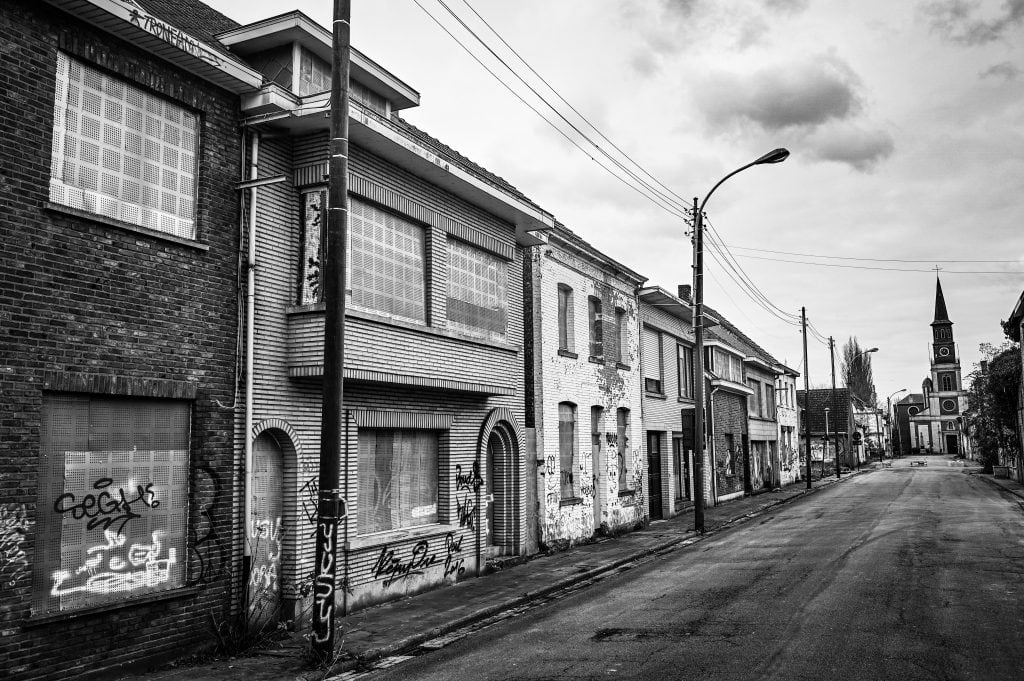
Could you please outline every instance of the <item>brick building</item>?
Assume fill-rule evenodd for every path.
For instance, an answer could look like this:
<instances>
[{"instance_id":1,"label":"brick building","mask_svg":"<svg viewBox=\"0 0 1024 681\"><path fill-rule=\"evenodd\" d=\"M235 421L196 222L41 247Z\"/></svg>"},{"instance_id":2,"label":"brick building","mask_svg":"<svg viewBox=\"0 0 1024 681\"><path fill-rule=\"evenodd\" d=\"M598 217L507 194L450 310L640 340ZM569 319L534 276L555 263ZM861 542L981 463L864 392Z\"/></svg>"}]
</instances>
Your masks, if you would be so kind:
<instances>
[{"instance_id":1,"label":"brick building","mask_svg":"<svg viewBox=\"0 0 1024 681\"><path fill-rule=\"evenodd\" d=\"M404 121L397 113L419 104L415 90L358 51L352 51L349 169L349 267L345 337L345 439L340 481L349 514L339 528L338 610L342 613L479 574L489 559L524 553L529 542L525 512L529 508L524 425L524 247L545 241L534 231L552 227L552 218L506 182ZM242 103L250 162L257 157L255 179L281 180L255 189L251 213L255 242L252 413L237 421L238 448L251 441L254 475L247 483L255 500L247 523L253 564L249 590L255 618L304 621L311 603L309 584L315 548L312 536L320 442L324 307L319 289L328 166L328 119L324 116L330 78L331 33L300 13L293 12L221 33L219 39L265 74L267 85Z\"/></svg>"},{"instance_id":2,"label":"brick building","mask_svg":"<svg viewBox=\"0 0 1024 681\"><path fill-rule=\"evenodd\" d=\"M12 0L0 6L0 41L5 46L0 72L0 194L4 207L0 230L5 255L0 260L0 386L3 417L0 421L0 575L0 665L4 679L78 678L172 655L211 636L210 621L229 621L239 586L226 577L237 562L231 539L237 528L233 427L238 309L236 289L239 215L235 184L240 178L239 95L259 87L261 76L217 45L210 34L231 24L224 17L191 0L146 2Z\"/></svg>"},{"instance_id":3,"label":"brick building","mask_svg":"<svg viewBox=\"0 0 1024 681\"><path fill-rule=\"evenodd\" d=\"M1018 455L1012 463L1008 462L1010 469L1010 475L1019 482L1024 482L1024 376L1019 385L1017 407ZM1002 323L1004 332L1008 338L1020 344L1021 360L1024 361L1024 346L1021 342L1024 335L1024 292L1018 299L1008 319Z\"/></svg>"},{"instance_id":4,"label":"brick building","mask_svg":"<svg viewBox=\"0 0 1024 681\"><path fill-rule=\"evenodd\" d=\"M650 484L651 519L671 517L691 506L695 495L693 471L694 433L694 382L692 309L689 302L658 287L647 287L640 291L643 348L644 414L643 420ZM712 499L710 477L705 476L705 500ZM705 451L704 470L710 470L708 452ZM706 327L714 323L712 319L706 318Z\"/></svg>"},{"instance_id":5,"label":"brick building","mask_svg":"<svg viewBox=\"0 0 1024 681\"><path fill-rule=\"evenodd\" d=\"M611 532L647 523L649 486L643 454L640 383L639 311L637 291L646 279L603 254L558 223L544 245L530 249L526 270L528 335L527 348L527 424L533 445L526 458L535 461L538 539L544 547L562 546L591 538L596 531Z\"/></svg>"},{"instance_id":6,"label":"brick building","mask_svg":"<svg viewBox=\"0 0 1024 681\"><path fill-rule=\"evenodd\" d=\"M779 485L787 485L802 479L803 472L800 467L799 452L800 423L796 397L798 372L784 365L778 365L781 371L776 380L775 389L776 412L779 431L778 436Z\"/></svg>"},{"instance_id":7,"label":"brick building","mask_svg":"<svg viewBox=\"0 0 1024 681\"><path fill-rule=\"evenodd\" d=\"M893 443L895 456L902 456L911 454L913 450L910 421L910 417L919 413L924 407L924 395L919 393L912 393L903 397L893 405L894 416L896 425L896 430Z\"/></svg>"},{"instance_id":8,"label":"brick building","mask_svg":"<svg viewBox=\"0 0 1024 681\"><path fill-rule=\"evenodd\" d=\"M802 421L806 418L810 420L811 444L811 460L826 466L834 466L837 458L844 467L854 464L852 435L856 428L852 395L848 388L842 387L834 391L830 388L811 389L809 405L805 410L807 392L801 390L797 390L797 400L800 408L801 428L805 428ZM800 443L801 452L806 453L806 442L802 439ZM826 447L826 434L828 438Z\"/></svg>"}]
</instances>

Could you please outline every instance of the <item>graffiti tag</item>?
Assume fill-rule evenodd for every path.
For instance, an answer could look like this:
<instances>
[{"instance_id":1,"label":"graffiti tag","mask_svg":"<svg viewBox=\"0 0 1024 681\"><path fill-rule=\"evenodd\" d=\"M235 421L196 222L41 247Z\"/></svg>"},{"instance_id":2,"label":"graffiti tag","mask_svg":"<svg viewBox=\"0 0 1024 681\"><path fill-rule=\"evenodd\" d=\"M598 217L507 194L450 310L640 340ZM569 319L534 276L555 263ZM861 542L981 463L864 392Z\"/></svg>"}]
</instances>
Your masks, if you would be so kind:
<instances>
[{"instance_id":1,"label":"graffiti tag","mask_svg":"<svg viewBox=\"0 0 1024 681\"><path fill-rule=\"evenodd\" d=\"M437 562L438 558L436 554L429 553L429 544L427 540L422 540L413 546L410 558L404 561L397 557L394 550L384 546L372 570L375 579L384 577L383 584L385 588L396 582L414 575L421 575L424 569L429 568Z\"/></svg>"},{"instance_id":2,"label":"graffiti tag","mask_svg":"<svg viewBox=\"0 0 1024 681\"><path fill-rule=\"evenodd\" d=\"M168 548L166 558L158 558L163 548L163 530L152 531L150 544L137 543L130 545L126 555L116 550L125 545L127 539L117 531L105 528L104 535L107 543L86 549L87 560L73 572L69 570L59 570L53 574L52 596L61 596L77 592L86 592L98 594L131 591L142 588L156 586L170 581L170 567L176 563L176 549ZM89 575L81 585L64 587L65 583L82 574ZM129 568L142 568L135 571Z\"/></svg>"},{"instance_id":3,"label":"graffiti tag","mask_svg":"<svg viewBox=\"0 0 1024 681\"><path fill-rule=\"evenodd\" d=\"M319 520L317 529L319 546L318 551L321 556L320 562L317 566L314 584L313 632L311 636L316 643L323 643L329 641L332 635L331 624L333 619L334 601L334 569L333 546L337 531L337 525L332 519Z\"/></svg>"},{"instance_id":4,"label":"graffiti tag","mask_svg":"<svg viewBox=\"0 0 1024 681\"><path fill-rule=\"evenodd\" d=\"M445 538L446 557L444 565L444 578L455 575L456 579L462 575L465 571L464 559L461 555L462 535L457 540L454 534L449 532Z\"/></svg>"},{"instance_id":5,"label":"graffiti tag","mask_svg":"<svg viewBox=\"0 0 1024 681\"><path fill-rule=\"evenodd\" d=\"M153 483L137 486L135 498L129 499L123 488L118 488L115 493L112 488L113 480L105 477L97 479L92 486L99 494L88 493L78 502L74 493L64 493L55 500L53 507L55 512L62 515L69 514L76 520L89 518L86 529L91 530L99 527L105 531L115 524L117 534L122 533L125 525L131 520L142 517L132 509L132 505L139 503L154 509L161 505L152 489Z\"/></svg>"},{"instance_id":6,"label":"graffiti tag","mask_svg":"<svg viewBox=\"0 0 1024 681\"><path fill-rule=\"evenodd\" d=\"M478 462L474 462L469 472L465 474L463 474L461 465L456 465L455 470L456 474L455 479L455 487L456 491L466 491L470 490L475 491L479 489L484 482L480 474Z\"/></svg>"},{"instance_id":7,"label":"graffiti tag","mask_svg":"<svg viewBox=\"0 0 1024 681\"><path fill-rule=\"evenodd\" d=\"M21 546L30 526L24 504L0 506L0 586L14 587L20 577L28 573L27 555Z\"/></svg>"}]
</instances>

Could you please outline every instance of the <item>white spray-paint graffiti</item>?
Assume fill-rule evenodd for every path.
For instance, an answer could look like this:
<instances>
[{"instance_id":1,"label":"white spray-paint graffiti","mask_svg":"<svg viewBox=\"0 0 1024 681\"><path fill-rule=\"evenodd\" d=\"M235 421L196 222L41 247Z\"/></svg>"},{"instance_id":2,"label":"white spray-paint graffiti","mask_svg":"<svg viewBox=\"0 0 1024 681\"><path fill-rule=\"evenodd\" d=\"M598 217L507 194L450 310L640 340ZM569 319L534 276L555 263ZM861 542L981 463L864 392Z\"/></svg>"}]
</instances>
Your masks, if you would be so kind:
<instances>
[{"instance_id":1,"label":"white spray-paint graffiti","mask_svg":"<svg viewBox=\"0 0 1024 681\"><path fill-rule=\"evenodd\" d=\"M27 556L21 545L29 530L30 525L24 504L0 506L0 589L15 586L18 580L29 572L28 567Z\"/></svg>"},{"instance_id":2,"label":"white spray-paint graffiti","mask_svg":"<svg viewBox=\"0 0 1024 681\"><path fill-rule=\"evenodd\" d=\"M86 551L87 559L75 571L59 570L53 574L52 596L62 596L78 592L101 594L131 591L142 588L158 586L169 581L171 566L176 563L176 550L168 547L166 559L159 557L164 548L164 532L160 530L152 532L150 544L136 543L130 544L125 552L126 538L118 532L108 528L103 531L107 544L90 547Z\"/></svg>"},{"instance_id":3,"label":"white spray-paint graffiti","mask_svg":"<svg viewBox=\"0 0 1024 681\"><path fill-rule=\"evenodd\" d=\"M284 534L281 517L274 520L264 519L252 523L250 530L250 538L255 566L251 572L249 582L250 586L257 594L264 591L277 592L278 578Z\"/></svg>"}]
</instances>

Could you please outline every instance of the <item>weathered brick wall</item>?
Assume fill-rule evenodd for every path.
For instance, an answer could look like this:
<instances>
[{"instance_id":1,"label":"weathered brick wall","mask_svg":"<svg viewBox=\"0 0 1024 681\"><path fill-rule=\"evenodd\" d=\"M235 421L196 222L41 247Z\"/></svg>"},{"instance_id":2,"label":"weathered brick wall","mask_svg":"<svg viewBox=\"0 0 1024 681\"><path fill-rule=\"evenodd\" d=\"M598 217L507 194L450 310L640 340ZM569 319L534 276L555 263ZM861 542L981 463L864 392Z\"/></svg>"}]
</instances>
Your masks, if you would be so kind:
<instances>
[{"instance_id":1,"label":"weathered brick wall","mask_svg":"<svg viewBox=\"0 0 1024 681\"><path fill-rule=\"evenodd\" d=\"M231 566L233 447L231 406L235 398L237 203L233 185L238 179L239 152L236 98L75 20L48 5L26 0L11 0L0 11L0 140L0 200L4 208L0 224L0 347L4 348L0 369L0 507L22 520L25 533L15 545L24 568L0 588L0 665L5 679L69 678L100 674L125 664L165 657L211 639L210 616L225 621L232 598ZM47 390L142 397L193 397L191 418L190 491L191 525L206 542L189 550L187 578L194 588L157 595L129 605L34 619L30 609L36 521L45 513L52 513L54 500L37 496L41 404ZM47 207L57 49L202 113L196 243L181 243Z\"/></svg>"},{"instance_id":2,"label":"weathered brick wall","mask_svg":"<svg viewBox=\"0 0 1024 681\"><path fill-rule=\"evenodd\" d=\"M634 286L553 241L531 249L533 338L532 343L533 380L538 382L532 419L536 429L536 459L545 461L537 479L541 542L549 546L586 540L601 526L609 530L633 526L647 517L647 482L644 453L640 389L639 314ZM616 366L614 353L607 349L602 361L591 361L589 351L588 297L592 296L602 299L603 333L606 348L616 341L614 308L625 309L629 333L628 346L621 354L621 368ZM576 425L578 462L573 475L578 496L572 499L561 498L562 471L559 454L559 405L563 401L576 405ZM573 356L559 353L558 308L558 284L568 285L573 291ZM618 486L618 449L616 441L616 409L630 409L627 464L630 493L620 494ZM593 449L591 407L603 408L602 451L595 458Z\"/></svg>"},{"instance_id":3,"label":"weathered brick wall","mask_svg":"<svg viewBox=\"0 0 1024 681\"><path fill-rule=\"evenodd\" d=\"M716 476L718 498L744 491L743 436L747 434L747 414L745 396L718 389L713 398L714 437L714 465ZM735 474L730 474L727 470L727 455L726 434L731 434L733 438L733 447L736 459Z\"/></svg>"},{"instance_id":4,"label":"weathered brick wall","mask_svg":"<svg viewBox=\"0 0 1024 681\"><path fill-rule=\"evenodd\" d=\"M350 516L339 529L339 607L350 611L474 575L478 566L494 553L522 551L524 542L525 449L521 442L505 490L496 494L488 527L486 489L465 489L455 478L476 471L487 478L486 441L481 449L481 430L495 410L505 410L523 429L523 251L516 247L508 264L508 334L505 343L474 340L444 329L447 286L446 233L427 225L427 325L391 321L380 315L352 312L346 324L346 370L374 368L399 376L439 377L460 369L445 348L456 347L467 366L458 376L471 382L476 374L509 385L514 395L494 395L362 380L346 380L345 401L348 412L342 482ZM269 429L284 444L286 474L280 492L284 497L286 535L282 569L283 617L305 621L310 603L308 584L315 550L309 518L319 465L323 304L297 306L301 239L299 189L292 182L293 170L326 161L327 137L318 133L290 140L286 138L261 143L260 175L285 174L290 181L259 190L256 283L255 399L254 430ZM358 428L356 412L385 412L399 418L404 414L428 414L450 420L450 428L443 431L439 456L438 525L367 536L358 536ZM361 148L350 147L350 172L511 246L515 240L512 226ZM510 541L506 549L488 548L487 531L500 526ZM420 564L407 577L386 572L395 562ZM289 366L310 368L308 377L289 376Z\"/></svg>"}]
</instances>

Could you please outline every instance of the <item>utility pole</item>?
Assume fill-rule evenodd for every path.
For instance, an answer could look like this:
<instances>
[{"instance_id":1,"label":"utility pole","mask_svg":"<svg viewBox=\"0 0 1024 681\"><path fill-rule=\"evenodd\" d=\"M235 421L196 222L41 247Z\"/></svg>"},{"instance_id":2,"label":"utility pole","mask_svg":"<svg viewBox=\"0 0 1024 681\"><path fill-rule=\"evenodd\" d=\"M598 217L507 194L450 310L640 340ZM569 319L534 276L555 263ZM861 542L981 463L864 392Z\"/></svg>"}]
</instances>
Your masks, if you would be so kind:
<instances>
[{"instance_id":1,"label":"utility pole","mask_svg":"<svg viewBox=\"0 0 1024 681\"><path fill-rule=\"evenodd\" d=\"M811 475L811 443L810 412L809 397L810 399L809 382L808 353L807 346L807 332L806 311L805 307L801 307L801 318L803 342L804 375L805 393L805 418L804 418L806 446L806 488L810 490L812 486Z\"/></svg>"},{"instance_id":2,"label":"utility pole","mask_svg":"<svg viewBox=\"0 0 1024 681\"><path fill-rule=\"evenodd\" d=\"M836 415L836 424L834 438L834 457L836 468L836 479L841 478L838 444L838 435L839 413L836 407L836 391L835 368L834 347L835 343L833 337L829 336L829 344L831 364L831 378L832 382L831 395L831 403L832 410Z\"/></svg>"},{"instance_id":3,"label":"utility pole","mask_svg":"<svg viewBox=\"0 0 1024 681\"><path fill-rule=\"evenodd\" d=\"M322 274L325 309L324 336L324 364L314 585L314 607L312 615L312 644L315 655L321 660L328 660L334 654L338 526L347 513L340 483L340 461L342 457L344 417L343 383L345 332L346 233L348 228L347 193L349 114L350 38L350 0L334 0L333 57L330 122L327 245Z\"/></svg>"},{"instance_id":4,"label":"utility pole","mask_svg":"<svg viewBox=\"0 0 1024 681\"><path fill-rule=\"evenodd\" d=\"M694 531L699 534L703 534L705 527L704 498L704 475L703 464L705 448L704 422L704 341L703 288L703 231L702 208L698 206L698 200L695 196L693 200L694 224L694 308L693 317L695 341L694 364L695 429L694 446Z\"/></svg>"}]
</instances>

